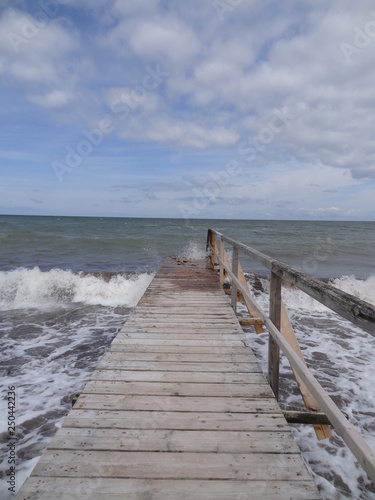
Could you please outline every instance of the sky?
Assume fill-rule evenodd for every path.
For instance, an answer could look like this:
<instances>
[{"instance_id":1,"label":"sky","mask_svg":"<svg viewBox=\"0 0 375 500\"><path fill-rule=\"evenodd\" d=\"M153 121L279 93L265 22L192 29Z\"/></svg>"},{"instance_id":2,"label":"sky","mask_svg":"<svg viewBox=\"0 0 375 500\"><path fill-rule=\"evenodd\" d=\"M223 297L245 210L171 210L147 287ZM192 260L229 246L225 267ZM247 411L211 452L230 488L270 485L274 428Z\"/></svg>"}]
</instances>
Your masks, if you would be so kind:
<instances>
[{"instance_id":1,"label":"sky","mask_svg":"<svg viewBox=\"0 0 375 500\"><path fill-rule=\"evenodd\" d=\"M256 219L375 220L375 6L372 1L331 0L172 0L0 0L0 130L0 213L4 214Z\"/></svg>"}]
</instances>

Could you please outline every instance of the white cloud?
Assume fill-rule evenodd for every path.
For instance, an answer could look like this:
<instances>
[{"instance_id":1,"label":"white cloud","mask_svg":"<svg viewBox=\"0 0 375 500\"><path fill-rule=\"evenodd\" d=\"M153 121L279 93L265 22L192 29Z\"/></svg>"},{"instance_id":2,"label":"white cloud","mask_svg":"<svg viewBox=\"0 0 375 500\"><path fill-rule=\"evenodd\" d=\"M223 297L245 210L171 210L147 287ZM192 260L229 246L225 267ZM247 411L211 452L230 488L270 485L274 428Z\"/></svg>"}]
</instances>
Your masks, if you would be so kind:
<instances>
[{"instance_id":1,"label":"white cloud","mask_svg":"<svg viewBox=\"0 0 375 500\"><path fill-rule=\"evenodd\" d=\"M187 123L176 121L166 120L161 122L155 123L153 127L149 129L147 136L151 139L162 142L174 142L183 147L191 147L199 149L203 149L206 147L227 147L234 146L238 139L238 135L222 127L215 127L212 129L205 128L193 123Z\"/></svg>"},{"instance_id":2,"label":"white cloud","mask_svg":"<svg viewBox=\"0 0 375 500\"><path fill-rule=\"evenodd\" d=\"M223 154L244 163L243 180L215 198L225 197L228 203L240 203L246 208L257 199L273 199L289 213L322 216L350 214L368 179L375 179L375 149L373 140L375 95L373 89L375 78L375 36L354 52L349 63L342 50L342 43L355 44L356 33L375 20L373 3L369 0L356 4L347 0L334 0L328 4L322 0L271 2L241 2L219 18L212 1L167 2L160 0L85 0L60 10L59 18L51 19L15 51L8 33L22 34L25 24L35 23L25 1L18 8L6 7L0 15L0 72L9 90L17 89L19 101L27 100L55 118L57 123L77 123L75 145L80 141L82 128L95 127L104 116L109 116L115 125L111 138L119 150L141 144L151 148L167 148L172 156L188 150L215 153L215 160L207 159L207 165L217 164ZM123 94L141 93L147 67L159 66L168 75L129 107L127 116L123 117L112 109L113 101ZM275 110L280 110L293 105L297 114L283 126L275 120ZM252 163L239 154L237 147L242 142L258 150ZM271 131L271 139L263 143L259 139L266 129ZM371 188L363 199L371 210ZM187 169L182 161L176 168ZM272 133L272 125L282 129Z\"/></svg>"},{"instance_id":3,"label":"white cloud","mask_svg":"<svg viewBox=\"0 0 375 500\"><path fill-rule=\"evenodd\" d=\"M336 207L331 207L327 208L318 208L311 211L309 212L314 215L318 214L322 214L331 213L336 214L344 212L345 211L340 208Z\"/></svg>"},{"instance_id":4,"label":"white cloud","mask_svg":"<svg viewBox=\"0 0 375 500\"><path fill-rule=\"evenodd\" d=\"M12 85L22 93L23 97L37 106L59 113L58 119L62 110L66 110L66 115L69 121L74 121L84 114L83 108L92 109L92 93L90 97L91 104L86 104L89 93L87 88L83 88L94 75L94 69L89 56L82 47L80 36L72 21L64 16L46 17L45 22L39 25L33 15L17 9L10 8L5 10L0 18L0 53L2 61L0 65L0 72L7 79L8 85Z\"/></svg>"},{"instance_id":5,"label":"white cloud","mask_svg":"<svg viewBox=\"0 0 375 500\"><path fill-rule=\"evenodd\" d=\"M136 55L146 60L158 60L168 67L184 66L190 62L199 49L199 44L196 37L191 29L183 23L172 18L170 19L158 18L152 21L147 21L139 24L135 29L133 27L130 43Z\"/></svg>"},{"instance_id":6,"label":"white cloud","mask_svg":"<svg viewBox=\"0 0 375 500\"><path fill-rule=\"evenodd\" d=\"M215 127L211 129L199 125L195 123L188 123L168 118L154 119L143 121L137 115L128 119L126 125L120 130L120 137L137 140L141 138L144 140L149 140L164 144L165 143L174 144L184 148L188 148L203 149L209 147L234 147L238 139L238 135L222 127Z\"/></svg>"},{"instance_id":7,"label":"white cloud","mask_svg":"<svg viewBox=\"0 0 375 500\"><path fill-rule=\"evenodd\" d=\"M27 82L33 82L56 83L59 79L62 68L61 64L66 62L65 57L70 55L73 50L77 50L79 46L76 34L70 30L69 24L60 23L58 19L48 19L43 25L38 25L32 16L16 9L6 9L0 19L0 49L3 60L7 63L3 65L3 71L15 78Z\"/></svg>"},{"instance_id":8,"label":"white cloud","mask_svg":"<svg viewBox=\"0 0 375 500\"><path fill-rule=\"evenodd\" d=\"M29 100L42 107L48 109L61 109L66 107L72 100L72 95L69 93L62 90L57 90L57 89L42 95L38 95L30 96Z\"/></svg>"}]
</instances>

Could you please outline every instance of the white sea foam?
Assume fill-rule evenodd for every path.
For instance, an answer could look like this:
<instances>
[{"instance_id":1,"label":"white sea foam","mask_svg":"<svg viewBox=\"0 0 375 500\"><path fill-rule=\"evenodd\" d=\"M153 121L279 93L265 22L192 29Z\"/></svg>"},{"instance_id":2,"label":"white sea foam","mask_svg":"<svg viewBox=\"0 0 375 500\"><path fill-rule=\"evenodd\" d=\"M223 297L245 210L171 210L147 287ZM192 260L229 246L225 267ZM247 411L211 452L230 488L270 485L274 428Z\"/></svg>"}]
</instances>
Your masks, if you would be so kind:
<instances>
[{"instance_id":1,"label":"white sea foam","mask_svg":"<svg viewBox=\"0 0 375 500\"><path fill-rule=\"evenodd\" d=\"M86 274L54 269L45 273L36 267L31 269L21 268L12 271L0 272L0 327L2 344L1 355L1 371L3 387L14 386L16 390L17 453L18 457L17 474L18 488L30 472L37 458L46 447L51 436L71 406L72 395L80 393L101 355L105 352L113 337L124 322L131 308L135 306L152 279L151 274ZM6 446L0 445L0 498L7 498L7 490L4 475L7 469ZM0 437L7 436L6 418L0 421ZM1 413L6 415L6 399L0 398Z\"/></svg>"},{"instance_id":2,"label":"white sea foam","mask_svg":"<svg viewBox=\"0 0 375 500\"><path fill-rule=\"evenodd\" d=\"M0 329L2 333L1 373L3 387L14 386L16 390L16 438L18 462L17 467L17 489L30 473L38 458L47 446L51 437L71 407L72 396L81 392L91 373L113 338L126 319L130 309L125 307L115 308L78 303L65 308L60 312L43 311L39 309L6 311L0 314ZM6 460L2 461L7 455L7 447L0 444L0 499L7 498L7 490L4 475L8 469ZM6 419L1 419L0 424L0 434L2 438L7 435ZM6 415L6 400L1 397L0 404L1 414Z\"/></svg>"},{"instance_id":3,"label":"white sea foam","mask_svg":"<svg viewBox=\"0 0 375 500\"><path fill-rule=\"evenodd\" d=\"M315 376L362 436L370 447L375 451L375 391L373 371L373 354L375 350L375 339L369 334L356 327L304 293L294 288L283 287L283 298L297 337L308 365ZM304 458L313 474L325 500L350 498L375 500L374 486L340 437L334 432L334 438L318 442L311 426L293 426L293 433L303 453ZM366 280L358 280L353 277L344 276L331 282L334 286L369 302L375 304L375 277L370 277ZM290 367L286 357L282 354L280 369L280 401L282 405L303 405ZM267 373L268 342L267 333L258 335L248 332L247 336L260 361L263 371ZM254 287L254 278L250 277L249 284L260 306L267 312L269 299L269 281L261 279L262 291ZM242 303L239 309L244 310Z\"/></svg>"},{"instance_id":4,"label":"white sea foam","mask_svg":"<svg viewBox=\"0 0 375 500\"><path fill-rule=\"evenodd\" d=\"M365 280L359 280L352 276L344 276L330 281L331 285L356 297L366 301L371 304L375 305L375 276L372 276ZM307 311L311 313L330 313L330 309L300 290L292 287L283 287L282 292L283 299L289 306L292 310ZM269 285L268 281L263 279L262 284L265 290L269 291ZM263 302L269 298L263 297Z\"/></svg>"},{"instance_id":5,"label":"white sea foam","mask_svg":"<svg viewBox=\"0 0 375 500\"><path fill-rule=\"evenodd\" d=\"M363 300L375 305L375 276L371 276L365 280L358 280L353 276L344 276L339 279L332 280L332 285Z\"/></svg>"},{"instance_id":6,"label":"white sea foam","mask_svg":"<svg viewBox=\"0 0 375 500\"><path fill-rule=\"evenodd\" d=\"M8 309L3 315L2 359L5 368L9 367L9 374L5 375L4 384L17 386L17 406L18 448L23 458L19 470L19 482L27 476L35 462L35 454L40 454L50 441L48 427L59 426L70 405L70 396L81 391L97 361L124 320L128 311L116 313L113 307L122 306L129 308L134 306L153 277L149 274L131 275L117 275L104 277L57 270L43 272L38 269L21 269L0 273L0 310ZM283 297L308 365L329 394L346 414L371 447L375 450L375 390L372 363L375 339L347 322L299 290L283 287ZM351 453L338 437L318 443L311 426L293 426L293 433L322 493L322 497L327 500L344 498L375 499L371 484ZM331 282L335 286L374 303L375 278L362 281L349 276ZM281 403L287 405L301 404L287 359L281 356ZM259 357L263 370L267 372L267 334L260 335L248 334L249 341ZM269 282L261 278L263 291L253 290L260 305L267 311L269 298ZM201 246L190 243L184 250L184 257L203 256ZM5 422L0 422L0 433L6 431ZM20 309L34 307L39 311L30 312ZM57 314L54 308L63 308Z\"/></svg>"},{"instance_id":7,"label":"white sea foam","mask_svg":"<svg viewBox=\"0 0 375 500\"><path fill-rule=\"evenodd\" d=\"M123 306L134 307L153 278L151 274L130 275L117 274L106 280L102 277L91 274L75 273L59 269L53 269L47 272L42 272L37 266L32 269L21 268L11 271L0 271L0 310L31 308L36 308L44 310L63 306L70 303L81 303L93 305L118 306Z\"/></svg>"},{"instance_id":8,"label":"white sea foam","mask_svg":"<svg viewBox=\"0 0 375 500\"><path fill-rule=\"evenodd\" d=\"M191 240L182 250L179 256L180 257L193 260L198 259L196 260L203 259L207 256L207 252L206 251L202 246L201 242L196 242L198 241Z\"/></svg>"}]
</instances>

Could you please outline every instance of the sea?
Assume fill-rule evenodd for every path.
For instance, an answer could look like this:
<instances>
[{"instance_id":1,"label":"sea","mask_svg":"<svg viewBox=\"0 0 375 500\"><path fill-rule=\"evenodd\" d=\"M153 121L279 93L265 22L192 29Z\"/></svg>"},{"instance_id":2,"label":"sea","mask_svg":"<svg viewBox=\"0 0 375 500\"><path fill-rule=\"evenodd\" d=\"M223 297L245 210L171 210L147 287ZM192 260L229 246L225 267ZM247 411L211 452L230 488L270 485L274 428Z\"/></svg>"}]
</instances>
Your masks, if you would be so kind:
<instances>
[{"instance_id":1,"label":"sea","mask_svg":"<svg viewBox=\"0 0 375 500\"><path fill-rule=\"evenodd\" d=\"M20 488L72 406L72 398L81 392L90 375L148 286L161 263L169 255L193 258L205 258L207 230L212 228L375 305L375 222L266 221L262 220L206 220L74 217L0 216L0 351L2 388L0 420L0 499L12 498L9 488L10 457L15 459L16 491ZM371 447L375 451L375 338L352 325L300 291L285 286L283 297L306 360L312 372ZM292 431L307 464L324 499L375 499L375 488L342 440L335 434L329 440L317 441L312 425L292 425ZM259 304L267 311L269 286L268 271L240 254L240 260L251 290ZM280 399L282 405L303 406L287 360L282 355ZM246 335L265 373L267 369L267 333L257 335L247 328ZM11 437L8 426L9 415L14 419L16 433ZM244 306L239 306L239 315L244 314Z\"/></svg>"}]
</instances>

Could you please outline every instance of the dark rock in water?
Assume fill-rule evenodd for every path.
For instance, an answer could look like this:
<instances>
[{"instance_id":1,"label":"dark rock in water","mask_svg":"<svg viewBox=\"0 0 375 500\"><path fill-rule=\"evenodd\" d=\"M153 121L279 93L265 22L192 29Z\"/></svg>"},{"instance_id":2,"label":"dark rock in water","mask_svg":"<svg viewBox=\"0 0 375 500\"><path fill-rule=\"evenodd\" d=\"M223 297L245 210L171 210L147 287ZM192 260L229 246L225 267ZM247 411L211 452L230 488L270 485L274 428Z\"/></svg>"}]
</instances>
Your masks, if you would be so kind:
<instances>
[{"instance_id":1,"label":"dark rock in water","mask_svg":"<svg viewBox=\"0 0 375 500\"><path fill-rule=\"evenodd\" d=\"M255 296L259 296L261 294L265 292L264 284L263 283L262 279L265 279L257 275L253 274L245 273L245 275L246 281L250 282L251 286L251 288Z\"/></svg>"},{"instance_id":2,"label":"dark rock in water","mask_svg":"<svg viewBox=\"0 0 375 500\"><path fill-rule=\"evenodd\" d=\"M312 359L317 361L321 361L330 362L330 360L327 354L317 351L313 351L311 354Z\"/></svg>"},{"instance_id":3,"label":"dark rock in water","mask_svg":"<svg viewBox=\"0 0 375 500\"><path fill-rule=\"evenodd\" d=\"M265 292L264 291L264 289L262 281L256 276L255 275L252 281L252 286L254 290L255 291L261 293Z\"/></svg>"}]
</instances>

